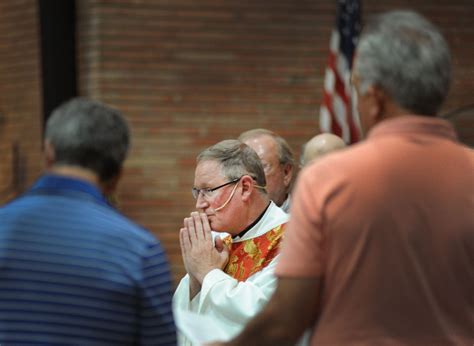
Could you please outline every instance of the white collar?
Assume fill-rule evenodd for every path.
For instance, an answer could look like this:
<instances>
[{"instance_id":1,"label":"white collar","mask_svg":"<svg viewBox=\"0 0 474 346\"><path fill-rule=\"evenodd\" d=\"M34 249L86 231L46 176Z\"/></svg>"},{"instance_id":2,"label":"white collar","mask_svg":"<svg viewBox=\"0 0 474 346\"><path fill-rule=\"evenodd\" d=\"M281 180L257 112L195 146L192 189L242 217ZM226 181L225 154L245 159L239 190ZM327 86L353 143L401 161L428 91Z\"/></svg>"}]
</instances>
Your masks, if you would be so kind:
<instances>
[{"instance_id":1,"label":"white collar","mask_svg":"<svg viewBox=\"0 0 474 346\"><path fill-rule=\"evenodd\" d=\"M285 213L289 213L290 211L291 196L292 195L288 194L287 198L280 207Z\"/></svg>"},{"instance_id":2,"label":"white collar","mask_svg":"<svg viewBox=\"0 0 474 346\"><path fill-rule=\"evenodd\" d=\"M262 217L257 224L256 224L249 230L244 234L242 238L236 237L232 242L237 242L246 240L254 238L266 233L276 227L282 224L287 222L289 219L289 215L287 214L279 207L272 201Z\"/></svg>"}]
</instances>

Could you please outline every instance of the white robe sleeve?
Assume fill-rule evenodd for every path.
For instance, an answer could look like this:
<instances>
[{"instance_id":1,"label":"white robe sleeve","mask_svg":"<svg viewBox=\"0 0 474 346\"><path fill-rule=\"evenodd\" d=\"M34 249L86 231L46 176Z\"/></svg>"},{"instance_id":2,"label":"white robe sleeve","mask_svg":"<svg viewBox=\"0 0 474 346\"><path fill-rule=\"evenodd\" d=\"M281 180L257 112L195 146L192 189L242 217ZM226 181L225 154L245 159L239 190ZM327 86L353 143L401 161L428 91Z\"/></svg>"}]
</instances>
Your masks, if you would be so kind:
<instances>
[{"instance_id":1,"label":"white robe sleeve","mask_svg":"<svg viewBox=\"0 0 474 346\"><path fill-rule=\"evenodd\" d=\"M189 301L189 277L185 276L181 281L174 295L174 307L205 315L212 318L221 329L226 331L232 337L242 330L246 323L261 310L268 301L276 288L277 280L274 274L274 270L279 256L277 256L265 268L251 276L245 282L239 282L221 270L215 269L208 273L205 277L202 284L201 291L194 297L192 301Z\"/></svg>"},{"instance_id":2,"label":"white robe sleeve","mask_svg":"<svg viewBox=\"0 0 474 346\"><path fill-rule=\"evenodd\" d=\"M173 308L177 308L189 311L191 306L190 303L190 299L189 276L187 273L181 280L173 296Z\"/></svg>"},{"instance_id":3,"label":"white robe sleeve","mask_svg":"<svg viewBox=\"0 0 474 346\"><path fill-rule=\"evenodd\" d=\"M268 301L275 290L277 282L274 272L278 255L268 266L251 276L245 282L239 282L227 274L220 270L214 270L205 275L199 296L198 312L202 314L210 315L224 325L228 325L229 332L233 335L239 331L245 326L246 322L258 313Z\"/></svg>"}]
</instances>

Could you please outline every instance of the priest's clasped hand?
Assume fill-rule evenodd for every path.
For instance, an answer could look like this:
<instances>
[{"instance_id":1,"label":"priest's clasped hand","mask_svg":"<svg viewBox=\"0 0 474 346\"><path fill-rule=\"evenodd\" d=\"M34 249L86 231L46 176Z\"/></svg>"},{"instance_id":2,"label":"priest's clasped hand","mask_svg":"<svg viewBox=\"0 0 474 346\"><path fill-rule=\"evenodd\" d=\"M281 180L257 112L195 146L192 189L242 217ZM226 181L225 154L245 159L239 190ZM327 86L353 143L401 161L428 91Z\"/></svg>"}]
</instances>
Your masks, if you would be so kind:
<instances>
[{"instance_id":1,"label":"priest's clasped hand","mask_svg":"<svg viewBox=\"0 0 474 346\"><path fill-rule=\"evenodd\" d=\"M188 274L202 284L202 282L207 273L214 269L223 269L228 261L229 255L228 250L220 238L216 238L216 244L212 238L210 225L206 214L196 212L192 212L190 217L184 219L184 227L180 229L180 242L183 259L186 270Z\"/></svg>"}]
</instances>

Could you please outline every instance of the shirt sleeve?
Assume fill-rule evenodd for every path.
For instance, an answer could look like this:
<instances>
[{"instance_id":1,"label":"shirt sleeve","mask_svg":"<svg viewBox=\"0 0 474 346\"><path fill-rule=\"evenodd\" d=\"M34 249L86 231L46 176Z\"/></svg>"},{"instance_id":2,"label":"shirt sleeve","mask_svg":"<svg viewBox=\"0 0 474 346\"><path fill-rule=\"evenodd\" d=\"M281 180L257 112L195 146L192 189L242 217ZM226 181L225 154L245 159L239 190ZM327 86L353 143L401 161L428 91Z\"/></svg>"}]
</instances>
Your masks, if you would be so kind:
<instances>
[{"instance_id":1,"label":"shirt sleeve","mask_svg":"<svg viewBox=\"0 0 474 346\"><path fill-rule=\"evenodd\" d=\"M148 252L143 261L143 275L140 290L140 343L146 345L176 345L176 333L172 310L171 277L167 260L165 255L159 243L157 242L148 248Z\"/></svg>"},{"instance_id":2,"label":"shirt sleeve","mask_svg":"<svg viewBox=\"0 0 474 346\"><path fill-rule=\"evenodd\" d=\"M291 216L282 246L281 258L276 269L276 276L295 277L318 277L322 275L324 264L324 207L328 196L331 190L331 184L330 179L326 179L327 175L317 167L311 166L302 171L296 185L291 208Z\"/></svg>"}]
</instances>

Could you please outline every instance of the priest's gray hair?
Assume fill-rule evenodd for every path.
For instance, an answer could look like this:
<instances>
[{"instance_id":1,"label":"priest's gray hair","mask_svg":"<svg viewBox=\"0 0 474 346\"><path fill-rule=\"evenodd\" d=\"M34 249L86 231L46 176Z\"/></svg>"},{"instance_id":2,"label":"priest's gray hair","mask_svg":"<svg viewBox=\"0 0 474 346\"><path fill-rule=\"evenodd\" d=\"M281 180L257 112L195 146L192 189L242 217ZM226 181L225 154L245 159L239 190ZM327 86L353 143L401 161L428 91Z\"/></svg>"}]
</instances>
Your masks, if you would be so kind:
<instances>
[{"instance_id":1,"label":"priest's gray hair","mask_svg":"<svg viewBox=\"0 0 474 346\"><path fill-rule=\"evenodd\" d=\"M246 144L238 140L224 140L202 151L197 157L197 163L208 160L216 161L221 164L223 174L230 180L236 179L244 175L250 175L256 182L260 186L265 186L266 184L265 176L262 164L256 152Z\"/></svg>"}]
</instances>

